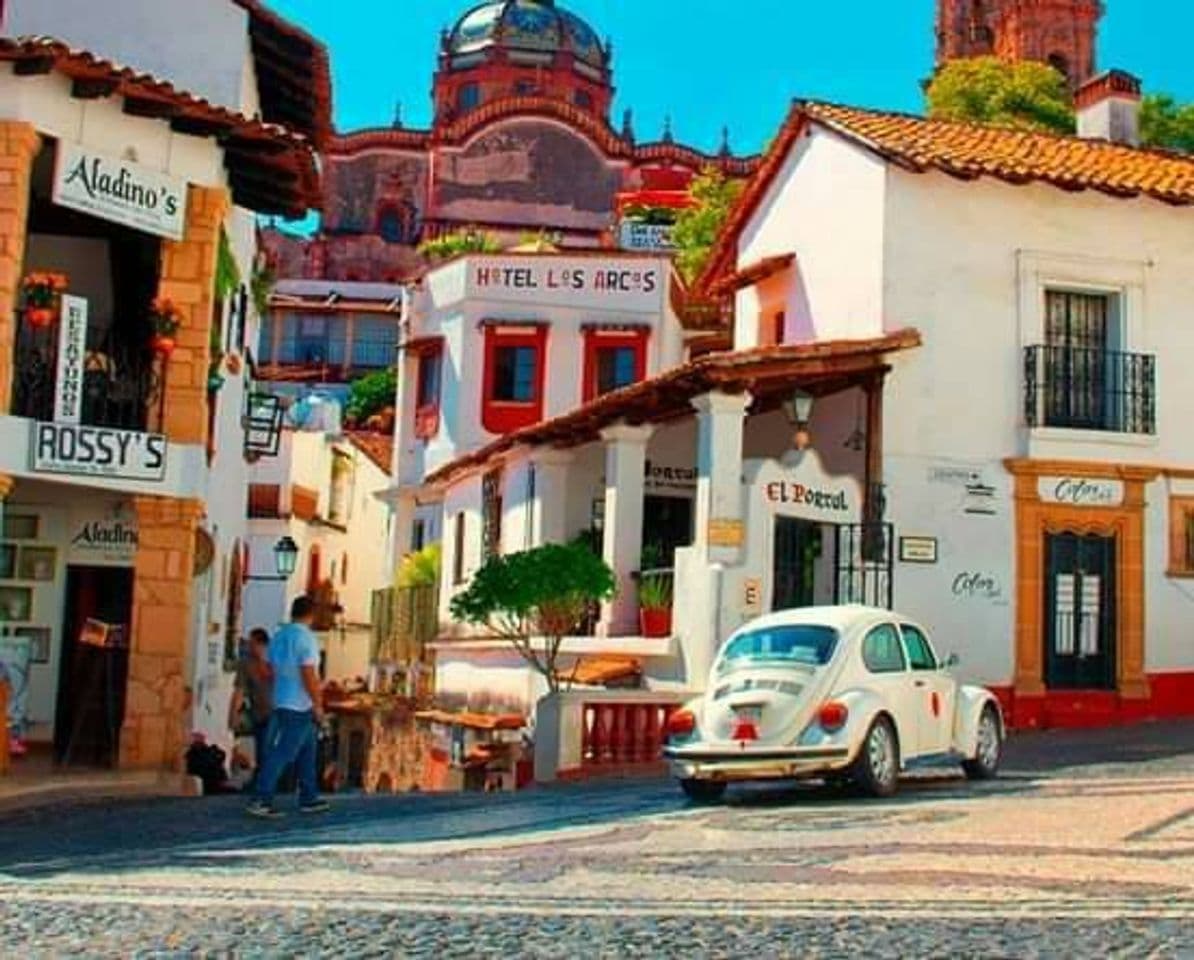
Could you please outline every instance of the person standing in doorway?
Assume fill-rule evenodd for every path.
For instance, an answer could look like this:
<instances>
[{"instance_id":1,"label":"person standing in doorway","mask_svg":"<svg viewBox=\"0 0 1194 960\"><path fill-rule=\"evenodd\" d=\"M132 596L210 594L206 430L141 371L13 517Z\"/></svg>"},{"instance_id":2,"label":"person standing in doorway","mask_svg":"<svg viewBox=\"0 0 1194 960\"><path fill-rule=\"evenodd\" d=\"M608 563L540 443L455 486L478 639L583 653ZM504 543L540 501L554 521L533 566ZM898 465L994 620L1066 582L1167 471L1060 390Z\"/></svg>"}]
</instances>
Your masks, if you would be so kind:
<instances>
[{"instance_id":1,"label":"person standing in doorway","mask_svg":"<svg viewBox=\"0 0 1194 960\"><path fill-rule=\"evenodd\" d=\"M230 726L239 735L251 734L254 741L254 783L260 777L266 754L268 729L273 707L273 671L268 659L270 639L267 630L256 628L250 632L248 652L238 669L236 686L230 711Z\"/></svg>"},{"instance_id":2,"label":"person standing in doorway","mask_svg":"<svg viewBox=\"0 0 1194 960\"><path fill-rule=\"evenodd\" d=\"M279 630L270 643L268 658L273 674L273 710L268 729L264 764L259 771L255 790L256 796L247 811L250 815L268 819L280 816L274 805L274 797L280 774L291 764L295 765L299 788L299 811L306 813L322 813L330 808L319 796L316 775L318 732L323 723L322 700L318 670L320 653L317 640L311 628L314 617L314 605L309 597L301 596L292 603L291 622Z\"/></svg>"}]
</instances>

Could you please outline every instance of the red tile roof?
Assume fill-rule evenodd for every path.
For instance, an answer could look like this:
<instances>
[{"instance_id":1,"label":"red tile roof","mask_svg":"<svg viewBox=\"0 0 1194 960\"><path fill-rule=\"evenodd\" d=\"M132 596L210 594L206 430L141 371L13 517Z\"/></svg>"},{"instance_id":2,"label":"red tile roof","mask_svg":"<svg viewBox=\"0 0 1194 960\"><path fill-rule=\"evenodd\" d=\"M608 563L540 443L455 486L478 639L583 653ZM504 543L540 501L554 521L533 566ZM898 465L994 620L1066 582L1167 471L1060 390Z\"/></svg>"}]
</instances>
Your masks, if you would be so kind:
<instances>
[{"instance_id":1,"label":"red tile roof","mask_svg":"<svg viewBox=\"0 0 1194 960\"><path fill-rule=\"evenodd\" d=\"M709 293L715 296L724 296L761 283L773 276L789 269L796 259L794 252L765 258L726 276L713 283L709 289Z\"/></svg>"},{"instance_id":2,"label":"red tile roof","mask_svg":"<svg viewBox=\"0 0 1194 960\"><path fill-rule=\"evenodd\" d=\"M350 431L345 434L351 443L387 476L391 474L394 445L394 439L392 434L363 431Z\"/></svg>"},{"instance_id":3,"label":"red tile roof","mask_svg":"<svg viewBox=\"0 0 1194 960\"><path fill-rule=\"evenodd\" d=\"M1113 143L1002 127L927 119L917 116L808 101L796 101L756 174L728 219L698 287L708 289L733 268L738 236L770 188L797 138L810 124L830 131L911 173L938 171L967 181L989 176L1012 184L1047 183L1068 191L1094 190L1113 197L1147 197L1178 206L1194 204L1194 158L1169 152L1136 148Z\"/></svg>"},{"instance_id":4,"label":"red tile roof","mask_svg":"<svg viewBox=\"0 0 1194 960\"><path fill-rule=\"evenodd\" d=\"M129 112L162 119L184 134L220 138L235 202L257 212L299 217L321 205L320 181L313 143L301 133L279 124L254 119L179 89L167 81L102 58L51 37L0 38L0 62L11 62L16 76L34 76L55 70L72 80L72 95L78 97L121 96Z\"/></svg>"},{"instance_id":5,"label":"red tile roof","mask_svg":"<svg viewBox=\"0 0 1194 960\"><path fill-rule=\"evenodd\" d=\"M444 485L462 474L486 465L493 459L519 446L542 446L573 447L596 439L602 429L622 420L633 423L665 422L693 414L691 399L717 389L738 392L764 387L790 389L797 381L813 385L818 379L840 383L844 376L870 374L882 369L886 354L919 346L922 340L917 330L907 329L869 340L820 342L763 347L746 351L721 352L705 355L651 379L608 393L566 414L506 435L477 450L444 465L426 477L427 485Z\"/></svg>"}]
</instances>

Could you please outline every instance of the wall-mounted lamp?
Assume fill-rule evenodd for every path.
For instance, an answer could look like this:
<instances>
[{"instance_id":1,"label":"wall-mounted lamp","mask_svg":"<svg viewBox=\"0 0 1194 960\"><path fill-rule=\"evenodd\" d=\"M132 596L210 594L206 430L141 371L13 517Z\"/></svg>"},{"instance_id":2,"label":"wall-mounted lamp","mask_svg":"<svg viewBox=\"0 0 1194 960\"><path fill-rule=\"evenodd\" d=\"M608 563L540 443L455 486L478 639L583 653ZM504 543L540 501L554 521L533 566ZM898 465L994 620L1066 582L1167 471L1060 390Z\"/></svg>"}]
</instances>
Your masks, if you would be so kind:
<instances>
[{"instance_id":1,"label":"wall-mounted lamp","mask_svg":"<svg viewBox=\"0 0 1194 960\"><path fill-rule=\"evenodd\" d=\"M794 443L797 450L806 450L811 444L811 438L808 429L815 403L815 397L802 389L797 389L791 394L790 398L784 401L783 408L789 419L796 427Z\"/></svg>"},{"instance_id":2,"label":"wall-mounted lamp","mask_svg":"<svg viewBox=\"0 0 1194 960\"><path fill-rule=\"evenodd\" d=\"M246 577L246 581L257 582L286 582L294 573L296 568L299 549L294 540L289 536L285 536L278 541L273 550L277 576L252 576Z\"/></svg>"}]
</instances>

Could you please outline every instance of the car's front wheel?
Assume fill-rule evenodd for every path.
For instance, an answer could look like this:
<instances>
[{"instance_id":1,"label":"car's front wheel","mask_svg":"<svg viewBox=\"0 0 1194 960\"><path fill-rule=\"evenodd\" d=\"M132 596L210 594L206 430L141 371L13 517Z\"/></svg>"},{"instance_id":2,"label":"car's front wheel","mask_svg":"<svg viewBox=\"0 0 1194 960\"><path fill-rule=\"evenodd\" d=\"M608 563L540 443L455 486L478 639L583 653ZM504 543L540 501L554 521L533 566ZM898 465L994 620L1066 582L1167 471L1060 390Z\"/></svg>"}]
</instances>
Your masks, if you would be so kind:
<instances>
[{"instance_id":1,"label":"car's front wheel","mask_svg":"<svg viewBox=\"0 0 1194 960\"><path fill-rule=\"evenodd\" d=\"M967 777L973 780L988 780L996 777L1002 757L1003 741L1002 730L998 715L994 707L989 702L983 709L978 725L976 753L974 757L963 762L962 766Z\"/></svg>"},{"instance_id":2,"label":"car's front wheel","mask_svg":"<svg viewBox=\"0 0 1194 960\"><path fill-rule=\"evenodd\" d=\"M881 715L873 721L862 744L860 751L851 768L851 778L863 791L872 796L882 798L894 795L898 787L899 763L899 751L897 739L891 721Z\"/></svg>"},{"instance_id":3,"label":"car's front wheel","mask_svg":"<svg viewBox=\"0 0 1194 960\"><path fill-rule=\"evenodd\" d=\"M728 785L724 782L691 779L682 779L680 783L681 788L686 796L695 803L708 804L719 802L723 798Z\"/></svg>"}]
</instances>

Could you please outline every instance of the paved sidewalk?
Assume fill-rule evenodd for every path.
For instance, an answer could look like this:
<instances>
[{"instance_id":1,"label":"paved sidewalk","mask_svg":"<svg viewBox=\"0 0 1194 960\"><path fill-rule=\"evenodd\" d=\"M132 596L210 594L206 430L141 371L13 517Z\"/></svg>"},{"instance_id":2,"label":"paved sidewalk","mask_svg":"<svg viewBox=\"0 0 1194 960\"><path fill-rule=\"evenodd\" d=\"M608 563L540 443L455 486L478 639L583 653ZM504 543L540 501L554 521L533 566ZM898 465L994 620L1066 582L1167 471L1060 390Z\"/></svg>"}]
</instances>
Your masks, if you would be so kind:
<instances>
[{"instance_id":1,"label":"paved sidewalk","mask_svg":"<svg viewBox=\"0 0 1194 960\"><path fill-rule=\"evenodd\" d=\"M343 798L329 818L261 824L243 819L236 799L121 803L39 810L0 819L0 956L372 956L693 957L1194 957L1194 724L1169 724L1093 734L1042 734L1018 739L1009 752L1009 776L985 785L944 776L911 780L897 799L876 803L820 789L736 790L725 807L691 807L669 782L568 786L513 796Z\"/></svg>"}]
</instances>

